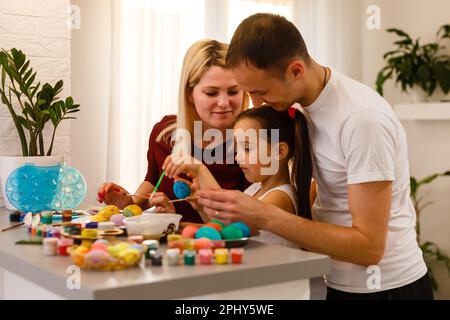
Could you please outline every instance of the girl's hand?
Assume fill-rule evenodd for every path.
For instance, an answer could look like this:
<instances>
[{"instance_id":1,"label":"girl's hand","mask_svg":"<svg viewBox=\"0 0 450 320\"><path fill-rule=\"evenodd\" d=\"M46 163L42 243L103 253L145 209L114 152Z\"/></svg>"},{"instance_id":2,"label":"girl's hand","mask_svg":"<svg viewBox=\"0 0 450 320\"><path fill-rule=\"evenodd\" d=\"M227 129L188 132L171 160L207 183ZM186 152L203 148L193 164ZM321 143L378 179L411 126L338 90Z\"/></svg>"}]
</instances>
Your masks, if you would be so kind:
<instances>
[{"instance_id":1,"label":"girl's hand","mask_svg":"<svg viewBox=\"0 0 450 320\"><path fill-rule=\"evenodd\" d=\"M156 192L153 197L149 202L149 206L151 207L156 206L156 212L159 213L174 213L176 212L175 208L173 204L169 202L169 197L168 199L167 195L162 192Z\"/></svg>"},{"instance_id":2,"label":"girl's hand","mask_svg":"<svg viewBox=\"0 0 450 320\"><path fill-rule=\"evenodd\" d=\"M103 183L98 189L97 199L100 203L104 203L108 205L114 205L122 209L131 204L133 204L133 200L131 196L127 195L129 194L125 189L118 185L113 183Z\"/></svg>"},{"instance_id":3,"label":"girl's hand","mask_svg":"<svg viewBox=\"0 0 450 320\"><path fill-rule=\"evenodd\" d=\"M162 168L166 170L166 176L171 179L177 176L182 173L186 173L192 177L196 177L200 169L203 164L195 158L190 156L179 156L169 155L165 160Z\"/></svg>"},{"instance_id":4,"label":"girl's hand","mask_svg":"<svg viewBox=\"0 0 450 320\"><path fill-rule=\"evenodd\" d=\"M217 191L209 190L200 190L196 193L200 197L197 202L203 207L203 211L212 219L216 219L221 221L226 224L237 221L245 223L253 230L265 229L267 225L267 205L261 201L260 201L237 190L221 190Z\"/></svg>"}]
</instances>

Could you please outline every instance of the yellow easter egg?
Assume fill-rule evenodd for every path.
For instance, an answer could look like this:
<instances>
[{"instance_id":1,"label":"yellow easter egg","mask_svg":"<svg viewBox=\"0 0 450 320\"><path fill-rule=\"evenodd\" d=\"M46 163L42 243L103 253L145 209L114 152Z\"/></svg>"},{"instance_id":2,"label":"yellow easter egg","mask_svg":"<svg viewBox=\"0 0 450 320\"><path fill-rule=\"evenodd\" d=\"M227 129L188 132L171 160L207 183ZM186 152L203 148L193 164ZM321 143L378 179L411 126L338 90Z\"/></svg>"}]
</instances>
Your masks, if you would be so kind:
<instances>
[{"instance_id":1,"label":"yellow easter egg","mask_svg":"<svg viewBox=\"0 0 450 320\"><path fill-rule=\"evenodd\" d=\"M129 248L131 249L127 249L121 252L119 256L123 261L129 265L131 265L135 264L138 260L140 255L139 250L138 250L134 248Z\"/></svg>"},{"instance_id":2,"label":"yellow easter egg","mask_svg":"<svg viewBox=\"0 0 450 320\"><path fill-rule=\"evenodd\" d=\"M142 210L140 206L133 204L134 205L130 205L124 208L123 213L124 216L128 217L141 215L142 214Z\"/></svg>"},{"instance_id":3,"label":"yellow easter egg","mask_svg":"<svg viewBox=\"0 0 450 320\"><path fill-rule=\"evenodd\" d=\"M115 258L119 258L120 250L115 246L108 246L107 249L108 253L113 257Z\"/></svg>"},{"instance_id":4,"label":"yellow easter egg","mask_svg":"<svg viewBox=\"0 0 450 320\"><path fill-rule=\"evenodd\" d=\"M90 220L93 222L105 222L109 221L109 219L106 215L102 213L99 213L95 215L90 217Z\"/></svg>"},{"instance_id":5,"label":"yellow easter egg","mask_svg":"<svg viewBox=\"0 0 450 320\"><path fill-rule=\"evenodd\" d=\"M107 221L109 221L109 218L113 215L115 214L119 214L120 212L119 208L116 206L112 205L108 205L104 207L99 211L99 215L100 214L104 216L108 219Z\"/></svg>"}]
</instances>

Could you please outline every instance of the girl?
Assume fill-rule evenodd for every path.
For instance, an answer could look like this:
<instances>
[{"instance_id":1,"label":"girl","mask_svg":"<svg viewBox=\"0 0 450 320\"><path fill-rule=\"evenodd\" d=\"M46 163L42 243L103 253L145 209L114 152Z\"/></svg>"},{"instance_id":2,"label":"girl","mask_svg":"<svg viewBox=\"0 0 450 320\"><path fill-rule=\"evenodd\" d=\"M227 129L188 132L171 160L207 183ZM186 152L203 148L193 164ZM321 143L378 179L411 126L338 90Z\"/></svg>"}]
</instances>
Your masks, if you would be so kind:
<instances>
[{"instance_id":1,"label":"girl","mask_svg":"<svg viewBox=\"0 0 450 320\"><path fill-rule=\"evenodd\" d=\"M243 192L257 198L262 202L274 205L294 214L309 218L311 218L310 199L309 191L311 186L312 164L309 143L307 124L305 117L300 111L292 115L296 120L292 119L288 112L278 112L270 106L250 109L242 113L238 116L234 125L234 131L237 147L236 160L244 173L247 180L254 183ZM213 174L202 164L189 157L177 159L172 155L166 159L163 166L166 170L167 178L175 178L181 173L187 173L196 178L200 189L219 189L220 185L216 181ZM265 231L260 231L260 235L254 239L273 244L292 246L294 245L275 234ZM266 168L273 167L273 163L263 164L261 157L261 149L270 151L267 155L273 160L278 162L278 171L270 174L263 173ZM273 134L278 134L278 144L274 146L271 143ZM289 163L293 158L298 160L292 166L293 175L290 175ZM261 129L267 129L267 138L258 135ZM216 218L220 220L220 212L216 212ZM290 182L290 176L297 178ZM251 135L259 139L250 139ZM299 169L301 174L296 174ZM238 133L248 133L243 135Z\"/></svg>"},{"instance_id":2,"label":"girl","mask_svg":"<svg viewBox=\"0 0 450 320\"><path fill-rule=\"evenodd\" d=\"M230 71L225 68L225 59L228 47L227 45L213 40L202 40L193 44L188 50L185 56L181 75L179 97L179 108L177 116L167 116L154 126L149 140L148 161L148 170L144 181L140 185L135 193L139 196L132 196L123 188L113 183L104 183L98 188L100 202L116 205L121 208L134 203L144 208L148 207L148 202L144 196L150 194L162 172L163 163L167 156L171 154L173 149L172 132L176 129L186 129L194 138L194 121L200 122L204 131L210 129L217 129L224 133L227 128L231 128L236 118L241 111L247 108L248 102L248 97L241 89ZM165 212L177 212L183 215L182 221L195 222L202 222L203 220L192 206L185 202L172 205L167 203L168 197L174 199L172 187L174 182L164 177L160 185L159 190L153 197L154 203L166 203ZM220 186L224 188L244 190L248 185L243 173L237 164L228 164L224 161L221 163L206 164L207 168L216 176ZM203 152L208 144L204 142L203 144L192 146Z\"/></svg>"}]
</instances>

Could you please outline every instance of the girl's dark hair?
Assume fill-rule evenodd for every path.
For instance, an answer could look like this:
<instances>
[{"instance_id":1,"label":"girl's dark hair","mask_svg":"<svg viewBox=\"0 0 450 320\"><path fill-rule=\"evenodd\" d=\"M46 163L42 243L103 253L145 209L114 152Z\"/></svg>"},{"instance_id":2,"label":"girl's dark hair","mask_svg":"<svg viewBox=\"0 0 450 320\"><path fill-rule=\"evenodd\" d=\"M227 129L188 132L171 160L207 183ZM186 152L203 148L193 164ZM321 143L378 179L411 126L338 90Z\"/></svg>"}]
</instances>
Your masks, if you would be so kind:
<instances>
[{"instance_id":1,"label":"girl's dark hair","mask_svg":"<svg viewBox=\"0 0 450 320\"><path fill-rule=\"evenodd\" d=\"M236 124L239 120L247 118L253 119L259 122L264 129L268 129L267 136L269 143L271 140L272 129L278 129L279 135L279 142L285 142L289 147L289 152L293 162L291 178L291 182L295 189L297 194L299 215L305 218L311 219L311 211L309 194L312 176L312 161L308 131L307 121L304 115L299 111L295 112L295 119L291 118L287 111L281 112L277 111L270 106L266 105L265 106L246 110L239 115L235 121Z\"/></svg>"}]
</instances>

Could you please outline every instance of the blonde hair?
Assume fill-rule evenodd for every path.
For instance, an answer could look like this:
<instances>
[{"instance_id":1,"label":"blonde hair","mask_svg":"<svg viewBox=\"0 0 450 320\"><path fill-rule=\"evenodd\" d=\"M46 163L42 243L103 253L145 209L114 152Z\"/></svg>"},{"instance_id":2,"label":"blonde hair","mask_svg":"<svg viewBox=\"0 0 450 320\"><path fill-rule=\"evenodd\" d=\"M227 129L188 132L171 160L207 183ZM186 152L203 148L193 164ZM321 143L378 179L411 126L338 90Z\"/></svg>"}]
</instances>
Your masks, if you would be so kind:
<instances>
[{"instance_id":1,"label":"blonde hair","mask_svg":"<svg viewBox=\"0 0 450 320\"><path fill-rule=\"evenodd\" d=\"M177 121L167 127L157 136L156 141L160 142L163 137L166 137L168 142L170 139L170 134L176 129L184 129L189 131L192 138L193 136L194 121L202 120L198 116L194 105L190 96L195 86L199 83L202 76L208 71L210 67L215 66L226 68L226 57L229 45L215 40L204 39L196 42L187 50L184 59L181 74L179 90ZM247 110L249 103L249 97L247 93L244 93L242 105L242 110Z\"/></svg>"}]
</instances>

